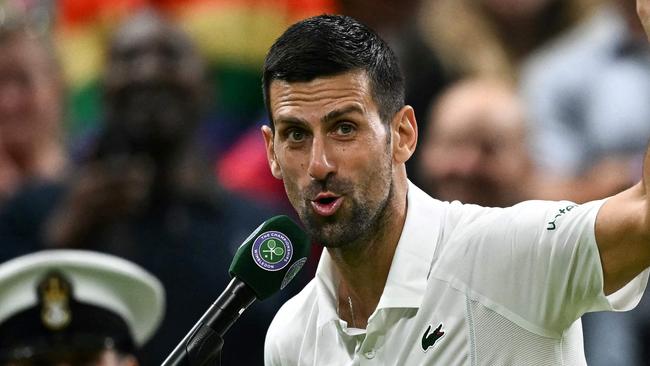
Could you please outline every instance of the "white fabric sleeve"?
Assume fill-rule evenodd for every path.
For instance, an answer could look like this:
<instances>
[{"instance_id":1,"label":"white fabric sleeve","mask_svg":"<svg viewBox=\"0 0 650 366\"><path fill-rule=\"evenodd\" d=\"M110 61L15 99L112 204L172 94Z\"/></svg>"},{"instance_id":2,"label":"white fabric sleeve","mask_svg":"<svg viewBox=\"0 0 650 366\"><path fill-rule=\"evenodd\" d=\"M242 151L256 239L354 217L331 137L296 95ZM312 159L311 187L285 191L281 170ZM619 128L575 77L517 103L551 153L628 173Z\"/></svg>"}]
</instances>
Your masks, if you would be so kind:
<instances>
[{"instance_id":1,"label":"white fabric sleeve","mask_svg":"<svg viewBox=\"0 0 650 366\"><path fill-rule=\"evenodd\" d=\"M278 322L279 322L277 315L276 316L269 327L266 335L264 347L264 366L282 366L281 346L279 342L284 339L279 328Z\"/></svg>"},{"instance_id":2,"label":"white fabric sleeve","mask_svg":"<svg viewBox=\"0 0 650 366\"><path fill-rule=\"evenodd\" d=\"M591 202L580 206L569 202L528 201L506 209L486 208L465 205L457 224L449 235L443 254L443 272L449 281L466 291L472 297L531 331L548 336L558 336L585 312L603 310L626 310L636 306L647 284L648 272L643 272L619 291L606 298L603 293L603 274L594 232L595 220L599 209L604 201Z\"/></svg>"}]
</instances>

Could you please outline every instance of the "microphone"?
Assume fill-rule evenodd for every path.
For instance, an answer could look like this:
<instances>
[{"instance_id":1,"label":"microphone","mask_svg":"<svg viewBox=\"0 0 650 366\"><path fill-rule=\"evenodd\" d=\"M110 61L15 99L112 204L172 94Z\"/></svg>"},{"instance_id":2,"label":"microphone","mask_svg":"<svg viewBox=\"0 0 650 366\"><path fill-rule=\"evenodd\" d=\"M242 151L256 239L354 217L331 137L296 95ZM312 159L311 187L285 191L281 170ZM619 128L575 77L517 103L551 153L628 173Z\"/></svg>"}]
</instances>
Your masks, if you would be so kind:
<instances>
[{"instance_id":1,"label":"microphone","mask_svg":"<svg viewBox=\"0 0 650 366\"><path fill-rule=\"evenodd\" d=\"M281 215L265 221L247 237L238 249L229 268L229 273L233 278L227 287L166 359L161 366L189 366L212 365L219 355L223 342L223 337L243 312L257 299L264 300L285 287L295 276L307 261L310 245L309 237L300 227L287 216Z\"/></svg>"}]
</instances>

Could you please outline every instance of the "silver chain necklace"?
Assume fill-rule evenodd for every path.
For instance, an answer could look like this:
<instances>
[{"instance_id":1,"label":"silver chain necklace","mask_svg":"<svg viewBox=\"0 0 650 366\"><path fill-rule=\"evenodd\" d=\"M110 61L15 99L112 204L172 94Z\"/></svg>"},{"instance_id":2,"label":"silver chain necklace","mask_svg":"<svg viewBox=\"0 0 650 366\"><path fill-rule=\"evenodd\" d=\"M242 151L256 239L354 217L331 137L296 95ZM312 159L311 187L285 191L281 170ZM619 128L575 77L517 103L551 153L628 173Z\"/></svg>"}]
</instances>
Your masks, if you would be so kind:
<instances>
[{"instance_id":1,"label":"silver chain necklace","mask_svg":"<svg viewBox=\"0 0 650 366\"><path fill-rule=\"evenodd\" d=\"M348 303L352 320L352 326L353 328L357 328L356 324L354 311L351 298L350 296L347 296ZM340 313L340 297L338 301L337 299L337 307L336 311L339 318L341 318Z\"/></svg>"}]
</instances>

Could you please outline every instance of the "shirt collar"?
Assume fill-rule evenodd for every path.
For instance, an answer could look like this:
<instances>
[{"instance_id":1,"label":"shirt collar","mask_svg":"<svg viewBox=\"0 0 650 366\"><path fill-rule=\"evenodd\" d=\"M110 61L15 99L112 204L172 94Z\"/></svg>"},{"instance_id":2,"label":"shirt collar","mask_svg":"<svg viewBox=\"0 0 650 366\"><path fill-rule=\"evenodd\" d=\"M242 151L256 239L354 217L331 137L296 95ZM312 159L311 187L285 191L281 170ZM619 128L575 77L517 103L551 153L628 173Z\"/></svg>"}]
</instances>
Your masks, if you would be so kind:
<instances>
[{"instance_id":1,"label":"shirt collar","mask_svg":"<svg viewBox=\"0 0 650 366\"><path fill-rule=\"evenodd\" d=\"M334 264L327 250L325 248L322 252L320 260L317 268L315 277L316 285L316 290L318 305L318 321L317 326L320 327L329 322L338 319L336 308L338 276L333 268Z\"/></svg>"},{"instance_id":2,"label":"shirt collar","mask_svg":"<svg viewBox=\"0 0 650 366\"><path fill-rule=\"evenodd\" d=\"M407 212L405 222L388 275L386 284L378 305L377 309L390 308L418 308L422 302L439 237L445 204L432 198L409 181L409 186L407 198ZM327 250L323 250L316 272L316 284L319 310L318 317L318 328L331 320L337 320L336 305L338 280L333 262Z\"/></svg>"}]
</instances>

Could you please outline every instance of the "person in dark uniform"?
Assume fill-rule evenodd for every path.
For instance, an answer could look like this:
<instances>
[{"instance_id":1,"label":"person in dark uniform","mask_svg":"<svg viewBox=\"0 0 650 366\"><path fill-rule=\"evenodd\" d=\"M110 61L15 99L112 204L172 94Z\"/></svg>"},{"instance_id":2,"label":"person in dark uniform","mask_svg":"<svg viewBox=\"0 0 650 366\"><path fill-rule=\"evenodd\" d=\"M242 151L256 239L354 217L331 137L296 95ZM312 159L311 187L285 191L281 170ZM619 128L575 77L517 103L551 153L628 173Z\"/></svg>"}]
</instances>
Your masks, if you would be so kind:
<instances>
[{"instance_id":1,"label":"person in dark uniform","mask_svg":"<svg viewBox=\"0 0 650 366\"><path fill-rule=\"evenodd\" d=\"M63 366L137 366L139 348L152 337L162 320L165 297L162 285L153 275L131 262L109 255L90 251L74 250L46 250L16 258L0 265L0 366L58 365Z\"/></svg>"}]
</instances>

